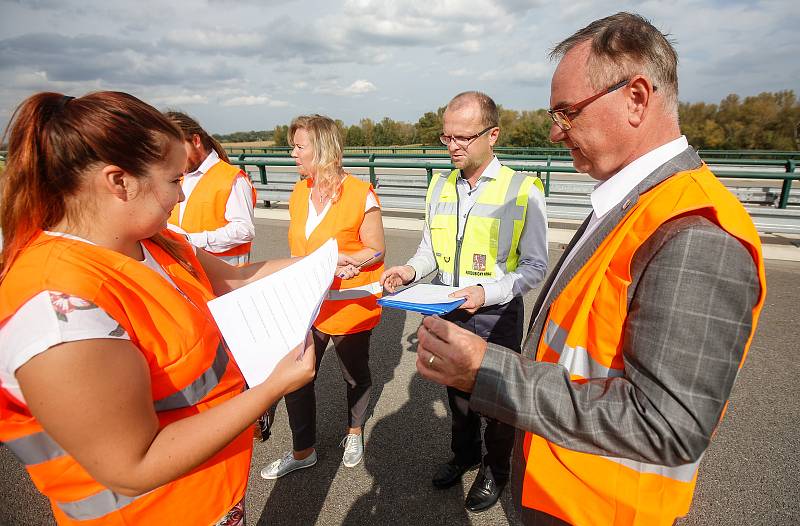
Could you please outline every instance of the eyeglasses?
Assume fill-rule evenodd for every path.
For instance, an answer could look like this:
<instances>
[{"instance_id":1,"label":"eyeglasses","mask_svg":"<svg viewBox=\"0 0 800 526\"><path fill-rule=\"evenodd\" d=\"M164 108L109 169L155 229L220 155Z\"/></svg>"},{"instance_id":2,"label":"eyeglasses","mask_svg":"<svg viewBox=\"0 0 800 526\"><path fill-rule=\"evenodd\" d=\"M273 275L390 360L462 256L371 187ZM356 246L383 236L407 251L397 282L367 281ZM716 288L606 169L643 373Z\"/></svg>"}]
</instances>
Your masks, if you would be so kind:
<instances>
[{"instance_id":1,"label":"eyeglasses","mask_svg":"<svg viewBox=\"0 0 800 526\"><path fill-rule=\"evenodd\" d=\"M453 140L459 148L466 150L471 143L490 130L497 127L493 125L488 127L476 134L468 137L447 135L443 133L439 135L440 142L444 145L448 147Z\"/></svg>"},{"instance_id":2,"label":"eyeglasses","mask_svg":"<svg viewBox=\"0 0 800 526\"><path fill-rule=\"evenodd\" d=\"M550 116L555 124L564 131L569 131L572 127L571 119L577 117L582 109L601 97L625 86L631 81L629 80L624 80L586 99L565 108L550 109L546 111ZM655 92L655 85L653 89Z\"/></svg>"}]
</instances>

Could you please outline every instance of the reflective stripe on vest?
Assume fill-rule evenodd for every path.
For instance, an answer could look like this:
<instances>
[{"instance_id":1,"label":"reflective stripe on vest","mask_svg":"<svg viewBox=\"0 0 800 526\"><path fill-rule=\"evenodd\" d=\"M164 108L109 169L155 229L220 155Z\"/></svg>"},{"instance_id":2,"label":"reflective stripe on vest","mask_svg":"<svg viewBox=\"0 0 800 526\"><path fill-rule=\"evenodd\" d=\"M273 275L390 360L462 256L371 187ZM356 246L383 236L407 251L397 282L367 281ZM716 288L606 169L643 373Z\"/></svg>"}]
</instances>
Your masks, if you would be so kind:
<instances>
[{"instance_id":1,"label":"reflective stripe on vest","mask_svg":"<svg viewBox=\"0 0 800 526\"><path fill-rule=\"evenodd\" d=\"M549 320L544 334L543 341L552 351L559 355L558 363L568 369L571 375L587 379L594 378L620 377L624 375L624 370L606 367L591 357L586 348L580 347L570 347L566 342L568 332L552 320Z\"/></svg>"},{"instance_id":2,"label":"reflective stripe on vest","mask_svg":"<svg viewBox=\"0 0 800 526\"><path fill-rule=\"evenodd\" d=\"M193 406L210 393L219 383L227 368L229 357L222 342L220 340L216 353L214 361L210 367L188 386L166 397L154 402L156 411L163 411L176 409Z\"/></svg>"},{"instance_id":3,"label":"reflective stripe on vest","mask_svg":"<svg viewBox=\"0 0 800 526\"><path fill-rule=\"evenodd\" d=\"M34 465L66 455L66 452L44 431L39 432L6 441L5 444L24 465Z\"/></svg>"},{"instance_id":4,"label":"reflective stripe on vest","mask_svg":"<svg viewBox=\"0 0 800 526\"><path fill-rule=\"evenodd\" d=\"M374 296L380 294L383 290L379 282L373 282L369 284L346 289L334 290L332 289L328 291L326 300L349 300Z\"/></svg>"},{"instance_id":5,"label":"reflective stripe on vest","mask_svg":"<svg viewBox=\"0 0 800 526\"><path fill-rule=\"evenodd\" d=\"M679 482L690 483L694 478L703 456L702 454L699 459L695 462L678 466L667 466L642 462L618 457L602 456L600 457L631 469L639 473L657 475L670 478Z\"/></svg>"},{"instance_id":6,"label":"reflective stripe on vest","mask_svg":"<svg viewBox=\"0 0 800 526\"><path fill-rule=\"evenodd\" d=\"M70 518L76 520L88 520L99 519L113 512L120 510L146 494L133 497L121 495L110 490L104 490L80 500L68 502L55 501L59 508Z\"/></svg>"},{"instance_id":7,"label":"reflective stripe on vest","mask_svg":"<svg viewBox=\"0 0 800 526\"><path fill-rule=\"evenodd\" d=\"M441 280L445 283L455 283L454 277L457 273L459 286L467 286L498 275L498 270L504 274L516 269L518 261L517 249L527 210L528 196L532 186L542 189L541 181L503 166L497 177L482 183L476 201L468 213L462 239L458 240L459 201L456 183L460 171L454 170L446 177L439 174L430 186L426 199L426 221L431 234L431 241ZM458 258L459 269L454 268ZM461 241L461 249L456 248Z\"/></svg>"}]
</instances>

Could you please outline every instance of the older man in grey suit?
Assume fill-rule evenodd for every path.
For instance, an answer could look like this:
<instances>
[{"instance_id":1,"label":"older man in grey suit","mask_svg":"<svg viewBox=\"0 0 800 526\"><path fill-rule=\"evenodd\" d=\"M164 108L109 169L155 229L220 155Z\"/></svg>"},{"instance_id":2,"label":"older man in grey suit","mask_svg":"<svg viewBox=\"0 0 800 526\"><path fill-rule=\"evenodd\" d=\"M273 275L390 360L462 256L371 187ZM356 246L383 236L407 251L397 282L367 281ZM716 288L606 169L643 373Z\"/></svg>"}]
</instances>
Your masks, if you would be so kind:
<instances>
[{"instance_id":1,"label":"older man in grey suit","mask_svg":"<svg viewBox=\"0 0 800 526\"><path fill-rule=\"evenodd\" d=\"M521 357L436 317L426 318L419 330L418 371L430 379L471 393L471 409L517 427L511 482L521 516L527 524L670 524L688 511L701 458L720 419L755 329L766 291L759 238L746 211L716 179L680 134L677 115L677 55L665 36L639 15L621 13L596 21L559 44L551 56L561 58L551 84L551 140L568 146L576 168L601 181L591 195L593 211L577 232L539 294Z\"/></svg>"}]
</instances>

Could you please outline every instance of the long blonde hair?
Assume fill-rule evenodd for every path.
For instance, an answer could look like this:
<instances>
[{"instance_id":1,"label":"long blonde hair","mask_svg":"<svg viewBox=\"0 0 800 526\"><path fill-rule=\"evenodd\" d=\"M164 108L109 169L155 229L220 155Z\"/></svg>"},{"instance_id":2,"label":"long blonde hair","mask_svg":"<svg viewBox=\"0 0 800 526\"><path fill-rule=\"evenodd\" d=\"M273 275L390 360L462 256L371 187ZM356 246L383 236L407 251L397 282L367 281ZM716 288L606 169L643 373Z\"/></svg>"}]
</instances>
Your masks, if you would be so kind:
<instances>
[{"instance_id":1,"label":"long blonde hair","mask_svg":"<svg viewBox=\"0 0 800 526\"><path fill-rule=\"evenodd\" d=\"M313 183L322 194L330 196L332 203L340 197L342 182L345 174L342 165L343 151L341 134L336 122L329 117L317 114L297 116L290 124L287 139L290 146L294 147L294 136L296 131L302 129L308 133L311 148L313 152L313 163L312 170L314 179Z\"/></svg>"}]
</instances>

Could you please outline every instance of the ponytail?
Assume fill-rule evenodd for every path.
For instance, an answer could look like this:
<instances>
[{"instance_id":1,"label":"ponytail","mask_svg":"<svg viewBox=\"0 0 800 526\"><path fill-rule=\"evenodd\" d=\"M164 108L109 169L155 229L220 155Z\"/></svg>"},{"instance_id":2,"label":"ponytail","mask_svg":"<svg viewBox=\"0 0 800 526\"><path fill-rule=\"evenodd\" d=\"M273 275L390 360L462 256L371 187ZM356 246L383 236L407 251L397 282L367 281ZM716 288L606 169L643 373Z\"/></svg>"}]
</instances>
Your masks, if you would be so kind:
<instances>
[{"instance_id":1,"label":"ponytail","mask_svg":"<svg viewBox=\"0 0 800 526\"><path fill-rule=\"evenodd\" d=\"M150 165L165 161L171 140L182 141L181 132L156 109L129 94L118 92L96 92L77 98L45 91L29 97L15 111L4 135L8 137L8 156L5 170L0 176L0 225L4 238L0 261L0 283L22 250L41 232L59 223L68 213L67 202L82 189L85 170L95 163L115 164L133 176L145 176ZM187 259L166 243L163 247L190 271L194 272ZM161 246L160 239L153 239Z\"/></svg>"},{"instance_id":2,"label":"ponytail","mask_svg":"<svg viewBox=\"0 0 800 526\"><path fill-rule=\"evenodd\" d=\"M173 122L183 132L183 141L191 142L192 135L198 135L204 148L209 151L214 150L222 160L229 163L229 158L225 150L219 142L205 131L196 120L185 113L178 111L166 111L165 116Z\"/></svg>"}]
</instances>

